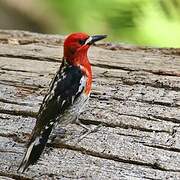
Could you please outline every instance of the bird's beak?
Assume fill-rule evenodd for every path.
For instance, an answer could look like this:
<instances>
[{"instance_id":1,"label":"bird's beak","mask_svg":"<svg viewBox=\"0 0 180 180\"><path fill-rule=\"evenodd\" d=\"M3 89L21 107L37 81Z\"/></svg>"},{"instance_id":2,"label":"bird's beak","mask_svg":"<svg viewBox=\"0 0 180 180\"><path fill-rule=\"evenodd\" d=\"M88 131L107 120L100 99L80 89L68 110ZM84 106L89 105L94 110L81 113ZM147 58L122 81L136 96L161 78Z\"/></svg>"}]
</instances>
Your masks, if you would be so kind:
<instances>
[{"instance_id":1,"label":"bird's beak","mask_svg":"<svg viewBox=\"0 0 180 180\"><path fill-rule=\"evenodd\" d=\"M107 37L107 35L93 35L95 36L91 36L86 40L85 45L89 44L87 45L89 45L93 44L97 41L101 40Z\"/></svg>"}]
</instances>

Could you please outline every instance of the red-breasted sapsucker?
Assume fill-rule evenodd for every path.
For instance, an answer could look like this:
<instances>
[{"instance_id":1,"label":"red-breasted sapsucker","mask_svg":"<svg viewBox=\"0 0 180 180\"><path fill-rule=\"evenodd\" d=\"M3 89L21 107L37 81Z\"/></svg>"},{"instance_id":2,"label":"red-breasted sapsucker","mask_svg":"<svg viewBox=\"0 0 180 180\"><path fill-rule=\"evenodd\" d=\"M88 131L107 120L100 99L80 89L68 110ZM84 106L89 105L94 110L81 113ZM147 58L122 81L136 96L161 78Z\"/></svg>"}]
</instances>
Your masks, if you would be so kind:
<instances>
[{"instance_id":1,"label":"red-breasted sapsucker","mask_svg":"<svg viewBox=\"0 0 180 180\"><path fill-rule=\"evenodd\" d=\"M49 90L43 101L38 114L36 124L33 130L26 152L18 170L19 171L24 172L29 165L35 163L38 159L42 153L47 143L50 134L52 130L56 123L62 124L63 126L67 124L77 120L84 107L88 101L91 89L92 81L92 72L90 63L87 56L87 52L91 44L106 37L106 35L100 35L90 36L84 33L73 33L67 37L64 43L64 54L62 63L59 69L51 82Z\"/></svg>"}]
</instances>

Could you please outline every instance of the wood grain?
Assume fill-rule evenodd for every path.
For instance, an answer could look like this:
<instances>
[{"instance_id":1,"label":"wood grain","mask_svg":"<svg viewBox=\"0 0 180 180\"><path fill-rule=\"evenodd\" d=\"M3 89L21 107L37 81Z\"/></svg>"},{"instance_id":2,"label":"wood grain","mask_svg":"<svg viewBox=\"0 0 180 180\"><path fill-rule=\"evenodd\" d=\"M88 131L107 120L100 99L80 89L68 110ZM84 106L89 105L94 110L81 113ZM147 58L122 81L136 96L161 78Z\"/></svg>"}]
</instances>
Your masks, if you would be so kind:
<instances>
[{"instance_id":1,"label":"wood grain","mask_svg":"<svg viewBox=\"0 0 180 180\"><path fill-rule=\"evenodd\" d=\"M57 35L46 35L20 31L8 31L0 30L0 37L0 150L0 179L180 179L180 55L180 49L151 48L105 43L99 44L91 48L89 55L93 68L93 89L88 109L80 118L83 123L95 127L100 124L102 124L98 131L90 134L78 142L83 129L75 124L69 124L66 128L66 136L53 142L49 142L45 151L36 165L29 167L28 171L23 174L18 174L16 170L21 161L26 147L26 143L36 120L35 118L44 95L47 91L48 85L51 79L60 65L63 50L62 46L64 37Z\"/></svg>"}]
</instances>

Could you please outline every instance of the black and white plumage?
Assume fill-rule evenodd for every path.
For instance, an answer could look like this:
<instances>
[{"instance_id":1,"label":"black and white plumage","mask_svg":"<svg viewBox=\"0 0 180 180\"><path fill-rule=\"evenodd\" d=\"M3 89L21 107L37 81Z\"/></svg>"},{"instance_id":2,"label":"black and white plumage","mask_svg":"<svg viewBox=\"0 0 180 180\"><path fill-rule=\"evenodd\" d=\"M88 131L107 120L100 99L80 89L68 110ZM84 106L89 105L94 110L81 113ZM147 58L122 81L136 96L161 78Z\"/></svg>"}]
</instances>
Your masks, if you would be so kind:
<instances>
[{"instance_id":1,"label":"black and white plumage","mask_svg":"<svg viewBox=\"0 0 180 180\"><path fill-rule=\"evenodd\" d=\"M83 108L88 100L89 96L88 94L84 93L85 91L87 79L86 75L83 72L80 67L75 66L67 64L67 63L64 59L60 68L56 74L50 85L49 91L45 97L39 111L37 118L36 124L33 130L31 138L26 152L22 162L18 170L19 171L23 172L30 164L34 164L38 159L42 153L45 147L48 140L50 134L53 128L55 123L59 123L63 125L70 123L78 118L79 114L82 112Z\"/></svg>"}]
</instances>

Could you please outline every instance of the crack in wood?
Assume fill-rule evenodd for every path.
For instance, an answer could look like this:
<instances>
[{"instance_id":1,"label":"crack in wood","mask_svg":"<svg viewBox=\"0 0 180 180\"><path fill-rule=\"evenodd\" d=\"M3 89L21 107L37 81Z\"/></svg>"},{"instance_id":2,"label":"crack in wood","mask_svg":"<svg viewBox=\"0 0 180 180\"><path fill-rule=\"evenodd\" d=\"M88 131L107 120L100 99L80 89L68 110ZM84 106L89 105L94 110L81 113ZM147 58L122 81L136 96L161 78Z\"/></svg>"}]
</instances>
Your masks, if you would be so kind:
<instances>
[{"instance_id":1,"label":"crack in wood","mask_svg":"<svg viewBox=\"0 0 180 180\"><path fill-rule=\"evenodd\" d=\"M20 110L12 110L0 109L0 113L5 114L7 114L19 116L19 115L25 117L36 117L37 115L38 114L32 111Z\"/></svg>"},{"instance_id":2,"label":"crack in wood","mask_svg":"<svg viewBox=\"0 0 180 180\"><path fill-rule=\"evenodd\" d=\"M171 71L154 70L140 69L136 68L138 69L134 69L131 67L132 68L128 67L120 66L107 64L93 63L91 64L95 67L99 67L105 69L123 70L125 71L132 72L132 71L134 72L138 72L140 71L149 73L157 75L166 76L171 76L180 77L180 73Z\"/></svg>"},{"instance_id":3,"label":"crack in wood","mask_svg":"<svg viewBox=\"0 0 180 180\"><path fill-rule=\"evenodd\" d=\"M8 68L0 67L0 71L1 70L4 72L0 72L1 73L7 73L3 71L14 72L18 72L27 73L31 73L38 74L39 76L39 72L37 72L33 71L35 72L26 70L12 69Z\"/></svg>"},{"instance_id":4,"label":"crack in wood","mask_svg":"<svg viewBox=\"0 0 180 180\"><path fill-rule=\"evenodd\" d=\"M1 138L2 137L11 138L14 142L19 143L24 143L28 140L26 138L24 141L24 137L26 136L30 137L30 134L26 133L23 133L23 140L22 137L21 137L17 134L13 133L13 134L8 133L10 134L8 134L0 133Z\"/></svg>"},{"instance_id":5,"label":"crack in wood","mask_svg":"<svg viewBox=\"0 0 180 180\"><path fill-rule=\"evenodd\" d=\"M179 48L164 48L154 47L150 47L146 46L146 47L135 45L124 44L118 43L101 43L97 45L96 46L106 49L113 51L118 51L122 50L127 51L142 51L143 53L147 53L152 52L150 53L155 53L155 52L161 55L163 54L168 55L175 55L179 56L180 55L180 51Z\"/></svg>"},{"instance_id":6,"label":"crack in wood","mask_svg":"<svg viewBox=\"0 0 180 180\"><path fill-rule=\"evenodd\" d=\"M55 60L55 58L45 57L33 56L35 57L27 55L23 54L25 55L20 55L6 54L0 54L0 57L17 58L19 58L23 60L25 59L34 60L40 61L55 62L59 62L60 64L61 60L56 58Z\"/></svg>"},{"instance_id":7,"label":"crack in wood","mask_svg":"<svg viewBox=\"0 0 180 180\"><path fill-rule=\"evenodd\" d=\"M176 172L180 172L180 170L177 170L165 168L161 166L158 162L152 163L154 164L142 162L141 161L137 161L129 159L124 159L114 155L103 153L93 151L86 149L82 147L76 147L78 146L69 145L61 142L58 144L50 144L46 145L49 147L58 148L63 148L75 151L81 152L82 154L86 154L92 156L104 159L111 160L119 162L121 162L136 165L147 167L154 169L157 169L161 171Z\"/></svg>"},{"instance_id":8,"label":"crack in wood","mask_svg":"<svg viewBox=\"0 0 180 180\"><path fill-rule=\"evenodd\" d=\"M146 103L151 105L155 104L156 105L168 107L179 107L180 105L176 104L174 103L176 102L169 103L171 102L163 102L159 101L155 100L157 101L153 100L145 100L143 99L141 100L136 99L132 100L127 98L129 97L125 98L121 98L113 96L110 96L109 99L113 99L119 101L127 101L132 102L130 101L135 102ZM91 97L94 98L98 98L96 97Z\"/></svg>"},{"instance_id":9,"label":"crack in wood","mask_svg":"<svg viewBox=\"0 0 180 180\"><path fill-rule=\"evenodd\" d=\"M24 175L20 175L7 172L8 173L2 172L0 169L0 176L2 176L12 178L18 180L32 180L32 178L29 178Z\"/></svg>"},{"instance_id":10,"label":"crack in wood","mask_svg":"<svg viewBox=\"0 0 180 180\"><path fill-rule=\"evenodd\" d=\"M12 104L26 106L31 107L34 105L30 104L30 102L28 103L29 102L25 103L27 102L21 102L13 101L1 98L0 97L0 102L5 103Z\"/></svg>"},{"instance_id":11,"label":"crack in wood","mask_svg":"<svg viewBox=\"0 0 180 180\"><path fill-rule=\"evenodd\" d=\"M177 86L173 87L169 85L164 84L160 82L156 82L153 84L154 83L143 82L142 80L142 82L134 80L133 82L133 80L129 80L125 78L121 78L121 79L123 83L123 84L128 85L139 85L137 84L142 85L144 85L149 86L155 88L161 88L169 90L172 90L178 92L180 91L180 87L175 87Z\"/></svg>"},{"instance_id":12,"label":"crack in wood","mask_svg":"<svg viewBox=\"0 0 180 180\"><path fill-rule=\"evenodd\" d=\"M19 88L32 90L36 91L40 89L41 88L46 88L42 86L30 85L26 85L19 82L7 80L0 80L0 84L5 85L6 85Z\"/></svg>"},{"instance_id":13,"label":"crack in wood","mask_svg":"<svg viewBox=\"0 0 180 180\"><path fill-rule=\"evenodd\" d=\"M171 133L171 132L164 130L157 130L153 129L143 128L142 127L133 125L127 124L122 123L122 122L118 124L108 123L100 121L92 121L94 120L80 118L79 120L83 123L81 124L90 125L101 125L107 127L116 128L118 127L124 129L132 129L141 131L146 132L154 132L159 133L157 132L162 133ZM132 117L136 117L138 116L133 116L132 114Z\"/></svg>"},{"instance_id":14,"label":"crack in wood","mask_svg":"<svg viewBox=\"0 0 180 180\"><path fill-rule=\"evenodd\" d=\"M161 149L169 151L178 152L179 154L180 150L180 149L173 147L165 146L161 145L160 147L160 145L156 145L144 143L142 143L144 146L151 147L159 149Z\"/></svg>"},{"instance_id":15,"label":"crack in wood","mask_svg":"<svg viewBox=\"0 0 180 180\"><path fill-rule=\"evenodd\" d=\"M180 119L176 118L171 117L173 118L167 117L163 117L156 115L152 115L153 118L159 119L164 121L168 121L179 124L180 123Z\"/></svg>"}]
</instances>

